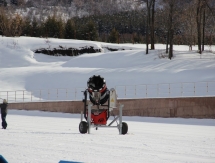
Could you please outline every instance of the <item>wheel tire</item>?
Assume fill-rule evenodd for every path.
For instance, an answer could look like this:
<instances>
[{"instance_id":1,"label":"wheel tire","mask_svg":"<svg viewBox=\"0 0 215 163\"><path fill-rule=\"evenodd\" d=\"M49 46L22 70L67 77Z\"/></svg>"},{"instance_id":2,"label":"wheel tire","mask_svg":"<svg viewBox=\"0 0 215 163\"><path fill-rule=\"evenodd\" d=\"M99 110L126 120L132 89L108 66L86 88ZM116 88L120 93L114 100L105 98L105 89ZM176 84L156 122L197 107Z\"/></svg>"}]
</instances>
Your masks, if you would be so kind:
<instances>
[{"instance_id":1,"label":"wheel tire","mask_svg":"<svg viewBox=\"0 0 215 163\"><path fill-rule=\"evenodd\" d=\"M127 134L128 130L128 126L127 123L123 122L122 123L122 133L123 135Z\"/></svg>"},{"instance_id":2,"label":"wheel tire","mask_svg":"<svg viewBox=\"0 0 215 163\"><path fill-rule=\"evenodd\" d=\"M79 129L80 133L84 134L87 133L88 126L87 122L83 121L81 121L79 125Z\"/></svg>"}]
</instances>

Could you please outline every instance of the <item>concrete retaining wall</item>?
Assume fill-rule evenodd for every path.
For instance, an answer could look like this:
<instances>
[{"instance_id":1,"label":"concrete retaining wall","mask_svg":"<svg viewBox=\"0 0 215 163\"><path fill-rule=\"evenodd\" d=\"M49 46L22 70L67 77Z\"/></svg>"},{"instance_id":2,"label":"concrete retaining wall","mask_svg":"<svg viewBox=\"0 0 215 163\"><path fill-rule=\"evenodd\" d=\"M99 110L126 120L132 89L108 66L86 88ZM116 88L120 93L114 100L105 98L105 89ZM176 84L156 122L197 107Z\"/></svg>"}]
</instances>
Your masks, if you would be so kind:
<instances>
[{"instance_id":1,"label":"concrete retaining wall","mask_svg":"<svg viewBox=\"0 0 215 163\"><path fill-rule=\"evenodd\" d=\"M118 100L118 102L124 104L123 113L124 116L136 116L159 117L172 117L195 118L215 118L215 97L194 97L192 98L165 98L143 99L132 99ZM10 103L8 107L10 109L33 110L48 111L53 112L76 113L80 113L83 109L84 105L82 101L61 101L57 102L44 102L14 103ZM117 109L113 111L117 114L118 110Z\"/></svg>"}]
</instances>

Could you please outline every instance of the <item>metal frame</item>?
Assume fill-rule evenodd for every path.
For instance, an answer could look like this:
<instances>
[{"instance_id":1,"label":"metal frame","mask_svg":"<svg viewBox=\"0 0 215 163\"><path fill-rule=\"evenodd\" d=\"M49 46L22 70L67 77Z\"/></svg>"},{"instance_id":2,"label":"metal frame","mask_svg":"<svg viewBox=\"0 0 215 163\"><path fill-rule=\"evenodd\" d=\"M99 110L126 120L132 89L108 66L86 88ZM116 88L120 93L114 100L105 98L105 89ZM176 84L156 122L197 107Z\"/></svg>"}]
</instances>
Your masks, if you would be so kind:
<instances>
[{"instance_id":1,"label":"metal frame","mask_svg":"<svg viewBox=\"0 0 215 163\"><path fill-rule=\"evenodd\" d=\"M87 88L84 92L84 101L83 99L84 105L84 116L86 120L88 119L86 115L87 107L88 106L90 105L87 103L87 98L88 92ZM99 106L104 106L108 108L107 111L108 109L108 114L106 118L106 120L108 120L110 115L110 109L109 111L110 105L110 103L108 99L108 104L106 105L97 105L97 106L99 110ZM93 106L92 103L91 105Z\"/></svg>"},{"instance_id":2,"label":"metal frame","mask_svg":"<svg viewBox=\"0 0 215 163\"><path fill-rule=\"evenodd\" d=\"M99 125L91 124L91 113L93 104L91 102L87 103L87 97L88 93L87 92L89 91L85 90L84 93L84 101L83 99L84 105L84 116L83 116L83 112L81 112L81 121L83 121L83 117L86 119L88 126L88 134L90 134L90 130L92 127L96 127L96 129L101 128L118 128L120 136L122 133L122 108L125 106L122 104L120 104L119 109L119 114L118 116L114 116L114 119L107 125ZM112 109L110 109L110 97L108 100L108 104L106 105L100 105L101 106L105 106L109 108L107 108L108 114L106 118L108 118L105 120L108 120L110 116L110 111L111 113ZM115 121L117 124L116 126L112 126L112 125ZM119 124L117 121L119 118ZM97 104L98 108L99 108L99 104L98 106Z\"/></svg>"}]
</instances>

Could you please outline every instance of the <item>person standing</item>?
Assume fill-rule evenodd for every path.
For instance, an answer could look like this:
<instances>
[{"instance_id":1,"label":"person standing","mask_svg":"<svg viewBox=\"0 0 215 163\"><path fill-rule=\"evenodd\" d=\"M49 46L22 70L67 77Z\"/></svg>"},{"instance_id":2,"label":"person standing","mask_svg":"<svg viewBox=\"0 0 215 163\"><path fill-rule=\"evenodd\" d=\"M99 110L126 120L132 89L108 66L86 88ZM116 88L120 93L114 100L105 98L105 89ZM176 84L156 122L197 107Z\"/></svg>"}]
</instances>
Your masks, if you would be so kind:
<instances>
[{"instance_id":1,"label":"person standing","mask_svg":"<svg viewBox=\"0 0 215 163\"><path fill-rule=\"evenodd\" d=\"M1 112L2 126L3 129L6 129L7 127L6 117L7 115L7 108L8 104L6 99L3 99L3 103L1 105L0 103Z\"/></svg>"}]
</instances>

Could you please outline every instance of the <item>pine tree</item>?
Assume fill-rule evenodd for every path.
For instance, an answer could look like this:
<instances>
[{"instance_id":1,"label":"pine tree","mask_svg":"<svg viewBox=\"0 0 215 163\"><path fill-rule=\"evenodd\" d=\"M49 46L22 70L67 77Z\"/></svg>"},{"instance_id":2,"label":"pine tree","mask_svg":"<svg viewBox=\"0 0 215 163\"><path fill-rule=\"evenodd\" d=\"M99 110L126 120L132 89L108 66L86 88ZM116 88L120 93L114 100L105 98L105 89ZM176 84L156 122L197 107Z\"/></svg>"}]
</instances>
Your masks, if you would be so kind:
<instances>
[{"instance_id":1,"label":"pine tree","mask_svg":"<svg viewBox=\"0 0 215 163\"><path fill-rule=\"evenodd\" d=\"M70 19L68 19L67 23L66 21L65 30L65 38L68 39L76 39L76 34L74 22Z\"/></svg>"},{"instance_id":2,"label":"pine tree","mask_svg":"<svg viewBox=\"0 0 215 163\"><path fill-rule=\"evenodd\" d=\"M38 22L36 18L37 17L34 17L32 23L31 27L32 25L32 35L31 36L35 37L39 37L41 32L40 33L40 28L38 24Z\"/></svg>"},{"instance_id":3,"label":"pine tree","mask_svg":"<svg viewBox=\"0 0 215 163\"><path fill-rule=\"evenodd\" d=\"M113 43L117 43L118 41L119 34L117 30L116 30L114 27L110 33L109 38L108 37L109 42Z\"/></svg>"},{"instance_id":4,"label":"pine tree","mask_svg":"<svg viewBox=\"0 0 215 163\"><path fill-rule=\"evenodd\" d=\"M31 22L28 18L24 20L23 26L23 30L21 35L26 36L32 36L32 27Z\"/></svg>"},{"instance_id":5,"label":"pine tree","mask_svg":"<svg viewBox=\"0 0 215 163\"><path fill-rule=\"evenodd\" d=\"M96 41L94 40L96 40L98 36L97 32L96 27L93 21L89 21L86 26L86 40Z\"/></svg>"},{"instance_id":6,"label":"pine tree","mask_svg":"<svg viewBox=\"0 0 215 163\"><path fill-rule=\"evenodd\" d=\"M45 22L43 26L43 32L45 37L61 38L65 37L64 36L64 24L62 20L61 19L57 20L55 16L51 16L53 17L48 17L48 18Z\"/></svg>"},{"instance_id":7,"label":"pine tree","mask_svg":"<svg viewBox=\"0 0 215 163\"><path fill-rule=\"evenodd\" d=\"M58 28L57 33L57 38L64 38L65 30L64 24L65 26L65 24L62 19L59 19L57 22L57 30Z\"/></svg>"}]
</instances>

